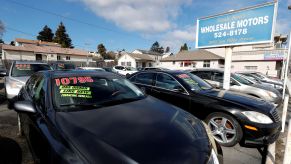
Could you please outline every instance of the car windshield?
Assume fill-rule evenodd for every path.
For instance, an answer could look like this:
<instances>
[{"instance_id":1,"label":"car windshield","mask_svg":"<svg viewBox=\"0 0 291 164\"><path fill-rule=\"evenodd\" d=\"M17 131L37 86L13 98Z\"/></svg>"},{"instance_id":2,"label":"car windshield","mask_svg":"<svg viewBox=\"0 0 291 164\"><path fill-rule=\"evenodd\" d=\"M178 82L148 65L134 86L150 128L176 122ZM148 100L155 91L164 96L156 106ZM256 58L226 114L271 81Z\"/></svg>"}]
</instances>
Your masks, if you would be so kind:
<instances>
[{"instance_id":1,"label":"car windshield","mask_svg":"<svg viewBox=\"0 0 291 164\"><path fill-rule=\"evenodd\" d=\"M73 64L67 63L59 63L57 64L56 65L56 70L65 70L70 69L74 69L77 67Z\"/></svg>"},{"instance_id":2,"label":"car windshield","mask_svg":"<svg viewBox=\"0 0 291 164\"><path fill-rule=\"evenodd\" d=\"M142 99L146 96L139 89L127 80L122 78L108 78L93 76L78 76L74 77L59 77L54 79L52 85L53 91L54 105L57 111L66 111L64 112L77 111L91 109L95 109L99 107L115 105L138 100Z\"/></svg>"},{"instance_id":3,"label":"car windshield","mask_svg":"<svg viewBox=\"0 0 291 164\"><path fill-rule=\"evenodd\" d=\"M176 78L177 77L181 79L191 87L191 90L203 90L212 89L212 86L200 78L195 75L194 75L190 73L178 73L180 74L176 74Z\"/></svg>"},{"instance_id":4,"label":"car windshield","mask_svg":"<svg viewBox=\"0 0 291 164\"><path fill-rule=\"evenodd\" d=\"M240 74L234 74L241 78L247 81L251 84L254 84L258 81L253 80L255 79L250 79L250 77Z\"/></svg>"},{"instance_id":5,"label":"car windshield","mask_svg":"<svg viewBox=\"0 0 291 164\"><path fill-rule=\"evenodd\" d=\"M49 65L45 64L15 64L12 69L11 76L13 77L30 76L34 73L39 71L46 70L52 70L52 69Z\"/></svg>"},{"instance_id":6,"label":"car windshield","mask_svg":"<svg viewBox=\"0 0 291 164\"><path fill-rule=\"evenodd\" d=\"M235 74L232 74L232 77L240 83L247 85L249 85L254 84L248 81L243 78L242 78L239 76Z\"/></svg>"}]
</instances>

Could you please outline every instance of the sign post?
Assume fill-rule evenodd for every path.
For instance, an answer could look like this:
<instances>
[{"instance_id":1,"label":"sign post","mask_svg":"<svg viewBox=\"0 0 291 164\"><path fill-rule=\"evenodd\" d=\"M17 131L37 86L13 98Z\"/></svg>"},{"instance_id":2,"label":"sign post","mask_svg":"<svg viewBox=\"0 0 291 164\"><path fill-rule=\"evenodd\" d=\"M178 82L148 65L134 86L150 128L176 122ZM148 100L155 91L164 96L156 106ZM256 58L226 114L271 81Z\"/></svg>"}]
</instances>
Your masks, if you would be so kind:
<instances>
[{"instance_id":1,"label":"sign post","mask_svg":"<svg viewBox=\"0 0 291 164\"><path fill-rule=\"evenodd\" d=\"M291 38L291 33L290 31L289 38L289 45L287 57L285 66L284 77L283 88L283 92L282 97L284 97L286 91L286 87L288 71L290 57L291 49L291 42L290 44Z\"/></svg>"},{"instance_id":2,"label":"sign post","mask_svg":"<svg viewBox=\"0 0 291 164\"><path fill-rule=\"evenodd\" d=\"M230 78L231 62L232 50L234 46L243 45L247 45L269 43L273 43L273 36L277 10L277 2L270 2L259 5L238 10L215 15L202 18L197 20L196 42L196 48L205 48L226 47L225 59L224 78L223 89L229 89L230 84Z\"/></svg>"}]
</instances>

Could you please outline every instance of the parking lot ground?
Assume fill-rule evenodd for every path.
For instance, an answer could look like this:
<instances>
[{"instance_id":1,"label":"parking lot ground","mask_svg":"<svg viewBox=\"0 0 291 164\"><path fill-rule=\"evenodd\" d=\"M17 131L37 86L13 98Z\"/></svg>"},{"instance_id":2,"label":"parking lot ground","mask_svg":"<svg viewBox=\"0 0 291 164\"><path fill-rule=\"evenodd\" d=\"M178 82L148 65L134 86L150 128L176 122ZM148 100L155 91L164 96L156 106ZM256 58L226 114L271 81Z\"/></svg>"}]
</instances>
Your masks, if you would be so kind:
<instances>
[{"instance_id":1,"label":"parking lot ground","mask_svg":"<svg viewBox=\"0 0 291 164\"><path fill-rule=\"evenodd\" d=\"M236 146L232 147L222 147L223 151L224 159L224 164L260 164L262 159L261 155L260 154L257 149L251 148L247 148L241 147L237 144Z\"/></svg>"},{"instance_id":2,"label":"parking lot ground","mask_svg":"<svg viewBox=\"0 0 291 164\"><path fill-rule=\"evenodd\" d=\"M285 124L285 128L284 133L283 132L277 141L276 144L276 152L275 156L276 162L274 163L278 164L282 164L283 163L285 147L286 145L287 136L288 126L289 126L288 122L291 118L291 101L289 97L289 102L287 112L286 120ZM282 111L279 110L279 113L281 117L282 115Z\"/></svg>"}]
</instances>

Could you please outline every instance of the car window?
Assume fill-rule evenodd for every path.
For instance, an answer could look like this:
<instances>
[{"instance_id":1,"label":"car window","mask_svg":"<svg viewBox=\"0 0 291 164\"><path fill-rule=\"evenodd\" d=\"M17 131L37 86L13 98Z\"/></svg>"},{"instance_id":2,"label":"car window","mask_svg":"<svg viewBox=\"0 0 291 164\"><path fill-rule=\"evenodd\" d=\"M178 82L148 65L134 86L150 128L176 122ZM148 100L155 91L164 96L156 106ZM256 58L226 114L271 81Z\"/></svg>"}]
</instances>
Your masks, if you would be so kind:
<instances>
[{"instance_id":1,"label":"car window","mask_svg":"<svg viewBox=\"0 0 291 164\"><path fill-rule=\"evenodd\" d=\"M44 78L40 76L37 80L35 85L33 89L34 94L33 99L37 106L39 106L40 109L44 109L45 105L45 89L46 91L45 86L46 86L45 82L45 78Z\"/></svg>"},{"instance_id":2,"label":"car window","mask_svg":"<svg viewBox=\"0 0 291 164\"><path fill-rule=\"evenodd\" d=\"M68 63L59 63L55 64L55 66L56 68L54 69L59 70L63 70L72 69L76 69L76 66L74 64Z\"/></svg>"},{"instance_id":3,"label":"car window","mask_svg":"<svg viewBox=\"0 0 291 164\"><path fill-rule=\"evenodd\" d=\"M76 111L94 109L105 106L110 106L139 100L145 98L145 95L134 85L127 80L123 78L113 77L114 78L108 77L109 78L94 76L85 76L87 77L79 76L74 77L58 77L53 79L52 87L53 89L53 96L52 96L55 109L58 111L63 111L65 112Z\"/></svg>"},{"instance_id":4,"label":"car window","mask_svg":"<svg viewBox=\"0 0 291 164\"><path fill-rule=\"evenodd\" d=\"M132 82L135 82L136 80L136 75L133 76L128 79Z\"/></svg>"},{"instance_id":5,"label":"car window","mask_svg":"<svg viewBox=\"0 0 291 164\"><path fill-rule=\"evenodd\" d=\"M195 74L197 76L201 77L199 78L210 80L211 78L211 72L209 71L195 71L191 73Z\"/></svg>"},{"instance_id":6,"label":"car window","mask_svg":"<svg viewBox=\"0 0 291 164\"><path fill-rule=\"evenodd\" d=\"M14 64L12 69L11 76L13 77L30 76L34 73L39 71L46 70L52 70L52 69L49 65L45 64Z\"/></svg>"},{"instance_id":7,"label":"car window","mask_svg":"<svg viewBox=\"0 0 291 164\"><path fill-rule=\"evenodd\" d=\"M223 83L223 73L219 72L214 72L212 78L212 80Z\"/></svg>"},{"instance_id":8,"label":"car window","mask_svg":"<svg viewBox=\"0 0 291 164\"><path fill-rule=\"evenodd\" d=\"M205 81L199 77L190 73L177 73L176 76L178 78L185 82L187 86L188 85L191 89L192 90L203 90L212 89L212 86Z\"/></svg>"},{"instance_id":9,"label":"car window","mask_svg":"<svg viewBox=\"0 0 291 164\"><path fill-rule=\"evenodd\" d=\"M135 82L138 83L148 85L152 85L153 83L154 73L141 73L137 75L136 76Z\"/></svg>"},{"instance_id":10,"label":"car window","mask_svg":"<svg viewBox=\"0 0 291 164\"><path fill-rule=\"evenodd\" d=\"M25 88L26 91L31 98L33 97L33 92L34 94L33 90L35 85L38 78L38 76L36 75L32 75L27 82Z\"/></svg>"},{"instance_id":11,"label":"car window","mask_svg":"<svg viewBox=\"0 0 291 164\"><path fill-rule=\"evenodd\" d=\"M170 90L181 88L181 85L172 77L166 74L159 73L157 76L156 82L156 86L162 88Z\"/></svg>"}]
</instances>

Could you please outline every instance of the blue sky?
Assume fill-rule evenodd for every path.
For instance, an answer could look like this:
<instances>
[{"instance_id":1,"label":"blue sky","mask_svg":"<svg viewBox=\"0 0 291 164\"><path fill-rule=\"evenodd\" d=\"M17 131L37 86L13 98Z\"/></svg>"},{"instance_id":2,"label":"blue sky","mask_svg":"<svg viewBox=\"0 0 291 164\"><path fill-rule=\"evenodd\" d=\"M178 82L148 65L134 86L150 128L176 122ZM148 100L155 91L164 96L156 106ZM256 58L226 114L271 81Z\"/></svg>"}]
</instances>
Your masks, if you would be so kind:
<instances>
[{"instance_id":1,"label":"blue sky","mask_svg":"<svg viewBox=\"0 0 291 164\"><path fill-rule=\"evenodd\" d=\"M48 25L54 32L61 21L65 24L67 31L73 42L73 44L76 48L90 50L96 50L96 46L100 43L104 44L108 50L120 50L124 49L129 52L135 49L149 49L154 41L158 41L163 47L169 46L174 53L183 43L187 43L193 50L195 43L195 33L196 19L204 16L211 15L231 10L271 1L263 0L165 0L24 0L0 0L0 20L6 25L6 31L3 36L3 40L8 43L16 38L20 38L35 39L38 33L44 25ZM291 10L287 10L288 3L291 6L291 0L279 0L279 6L276 29L277 33L287 34L291 27Z\"/></svg>"}]
</instances>

